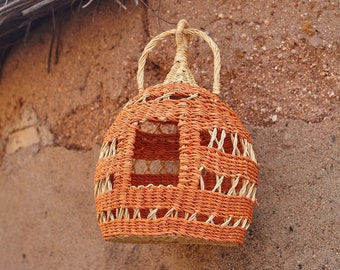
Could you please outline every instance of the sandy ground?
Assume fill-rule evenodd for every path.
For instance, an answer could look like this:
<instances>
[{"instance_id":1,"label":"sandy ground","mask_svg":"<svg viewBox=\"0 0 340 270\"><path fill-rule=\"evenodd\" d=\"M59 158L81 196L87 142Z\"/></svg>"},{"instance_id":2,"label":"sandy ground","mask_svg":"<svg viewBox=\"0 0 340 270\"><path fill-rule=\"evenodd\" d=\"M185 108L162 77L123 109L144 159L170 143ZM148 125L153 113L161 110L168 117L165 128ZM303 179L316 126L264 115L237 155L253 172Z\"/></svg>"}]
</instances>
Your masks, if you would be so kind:
<instances>
[{"instance_id":1,"label":"sandy ground","mask_svg":"<svg viewBox=\"0 0 340 270\"><path fill-rule=\"evenodd\" d=\"M130 3L126 12L111 1L102 1L78 14L66 13L62 15L59 42L53 45L51 70L47 74L47 60L53 28L52 22L48 22L31 32L26 45L20 44L12 49L4 68L0 85L0 152L1 156L0 183L0 269L285 269L336 269L340 268L338 243L339 235L339 137L340 131L339 90L339 3L335 1L286 1L262 1L243 2L235 1L186 1L148 1L149 10L141 4L136 7ZM171 28L180 18L186 18L191 26L209 33L221 49L222 63L222 97L240 116L251 133L260 167L260 179L254 218L243 247L234 248L169 244L147 245L106 243L101 238L96 219L93 195L93 175L103 135L127 100L137 93L135 80L138 59L143 48L152 36ZM205 43L198 39L191 39L189 63L199 85L210 89L212 74L212 55ZM146 72L146 83L152 85L162 81L171 65L174 41L169 40L161 43L150 57Z\"/></svg>"}]
</instances>

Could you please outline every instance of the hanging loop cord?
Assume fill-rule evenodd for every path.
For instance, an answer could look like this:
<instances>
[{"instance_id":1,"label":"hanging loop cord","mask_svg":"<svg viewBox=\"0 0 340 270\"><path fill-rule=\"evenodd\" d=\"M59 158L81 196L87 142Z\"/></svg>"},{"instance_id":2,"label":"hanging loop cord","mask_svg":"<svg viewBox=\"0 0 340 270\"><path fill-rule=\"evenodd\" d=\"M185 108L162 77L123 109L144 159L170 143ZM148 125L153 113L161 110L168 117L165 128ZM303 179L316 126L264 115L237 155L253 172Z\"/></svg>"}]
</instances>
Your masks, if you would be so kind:
<instances>
[{"instance_id":1,"label":"hanging loop cord","mask_svg":"<svg viewBox=\"0 0 340 270\"><path fill-rule=\"evenodd\" d=\"M138 90L141 91L144 89L144 70L147 57L151 50L155 48L158 42L170 35L175 35L177 48L173 65L163 84L174 83L188 83L193 85L197 85L191 72L187 64L187 55L189 40L189 36L194 36L199 37L206 41L213 52L214 58L214 63L213 82L212 93L219 95L220 91L220 80L221 58L219 49L214 41L205 33L197 29L189 28L186 20L180 20L176 29L169 30L160 34L155 37L146 45L138 63L137 81L138 85Z\"/></svg>"}]
</instances>

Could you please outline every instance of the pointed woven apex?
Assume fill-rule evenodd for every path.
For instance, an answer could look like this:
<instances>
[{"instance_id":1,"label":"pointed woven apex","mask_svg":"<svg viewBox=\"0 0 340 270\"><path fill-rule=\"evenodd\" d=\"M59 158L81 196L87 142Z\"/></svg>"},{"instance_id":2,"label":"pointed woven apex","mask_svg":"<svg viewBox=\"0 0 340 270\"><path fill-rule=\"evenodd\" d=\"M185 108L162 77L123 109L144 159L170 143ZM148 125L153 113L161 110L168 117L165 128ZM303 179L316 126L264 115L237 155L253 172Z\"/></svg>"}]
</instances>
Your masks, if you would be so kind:
<instances>
[{"instance_id":1,"label":"pointed woven apex","mask_svg":"<svg viewBox=\"0 0 340 270\"><path fill-rule=\"evenodd\" d=\"M180 20L177 25L176 34L176 46L177 44L176 54L174 60L173 65L170 71L167 75L165 80L162 84L175 83L187 83L193 85L197 85L193 75L190 70L188 66L187 60L187 56L189 40L189 35L184 33L184 30L190 28L186 20Z\"/></svg>"}]
</instances>

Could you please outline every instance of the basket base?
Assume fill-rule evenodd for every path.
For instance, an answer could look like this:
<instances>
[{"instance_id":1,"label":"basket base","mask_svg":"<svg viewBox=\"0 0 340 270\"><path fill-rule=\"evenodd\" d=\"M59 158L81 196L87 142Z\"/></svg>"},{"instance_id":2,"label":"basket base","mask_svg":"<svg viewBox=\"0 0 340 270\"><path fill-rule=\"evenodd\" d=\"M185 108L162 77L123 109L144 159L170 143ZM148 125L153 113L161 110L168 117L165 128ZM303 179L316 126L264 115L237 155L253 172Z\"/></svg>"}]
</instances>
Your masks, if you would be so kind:
<instances>
[{"instance_id":1,"label":"basket base","mask_svg":"<svg viewBox=\"0 0 340 270\"><path fill-rule=\"evenodd\" d=\"M137 236L123 235L119 235L113 237L109 239L105 239L105 240L113 242L131 243L146 244L157 244L161 243L168 244L166 243L183 244L188 245L192 244L201 245L213 245L217 246L234 247L242 245L238 243L226 242L217 242L189 237L183 236L168 235L158 236Z\"/></svg>"},{"instance_id":2,"label":"basket base","mask_svg":"<svg viewBox=\"0 0 340 270\"><path fill-rule=\"evenodd\" d=\"M237 246L242 244L246 233L245 229L239 227L223 226L201 222L175 218L161 218L163 219L149 220L144 219L134 220L116 220L100 223L100 226L103 238L108 241L135 243L158 243L162 242L167 243L194 244L219 245L224 246Z\"/></svg>"}]
</instances>

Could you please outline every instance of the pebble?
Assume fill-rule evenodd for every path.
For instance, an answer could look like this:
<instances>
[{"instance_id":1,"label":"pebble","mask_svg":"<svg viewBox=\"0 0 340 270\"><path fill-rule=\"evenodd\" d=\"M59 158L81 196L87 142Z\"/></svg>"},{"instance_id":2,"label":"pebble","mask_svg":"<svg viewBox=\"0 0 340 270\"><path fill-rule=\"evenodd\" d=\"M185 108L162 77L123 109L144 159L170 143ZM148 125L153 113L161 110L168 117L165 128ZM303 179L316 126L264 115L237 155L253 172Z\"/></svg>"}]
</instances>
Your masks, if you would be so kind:
<instances>
[{"instance_id":1,"label":"pebble","mask_svg":"<svg viewBox=\"0 0 340 270\"><path fill-rule=\"evenodd\" d=\"M270 115L269 118L273 121L271 122L276 122L278 119L278 117L275 113L274 115Z\"/></svg>"},{"instance_id":2,"label":"pebble","mask_svg":"<svg viewBox=\"0 0 340 270\"><path fill-rule=\"evenodd\" d=\"M319 37L320 36L315 35L313 36L311 36L308 41L309 41L309 44L314 47L320 47L326 44L323 43L325 43L324 40Z\"/></svg>"},{"instance_id":3,"label":"pebble","mask_svg":"<svg viewBox=\"0 0 340 270\"><path fill-rule=\"evenodd\" d=\"M49 145L53 145L54 137L50 130L50 127L46 124L39 122L38 117L35 111L32 107L27 107L16 120L9 124L5 133L4 136L7 140L6 149L6 154L12 154L21 149L40 144L45 146Z\"/></svg>"},{"instance_id":4,"label":"pebble","mask_svg":"<svg viewBox=\"0 0 340 270\"><path fill-rule=\"evenodd\" d=\"M36 144L40 142L40 140L38 132L36 128L32 126L16 132L10 135L8 139L8 143L6 149L7 154L11 154L17 151L18 149L28 147L32 145Z\"/></svg>"},{"instance_id":5,"label":"pebble","mask_svg":"<svg viewBox=\"0 0 340 270\"><path fill-rule=\"evenodd\" d=\"M277 112L281 112L282 111L282 107L278 106L275 111Z\"/></svg>"}]
</instances>

